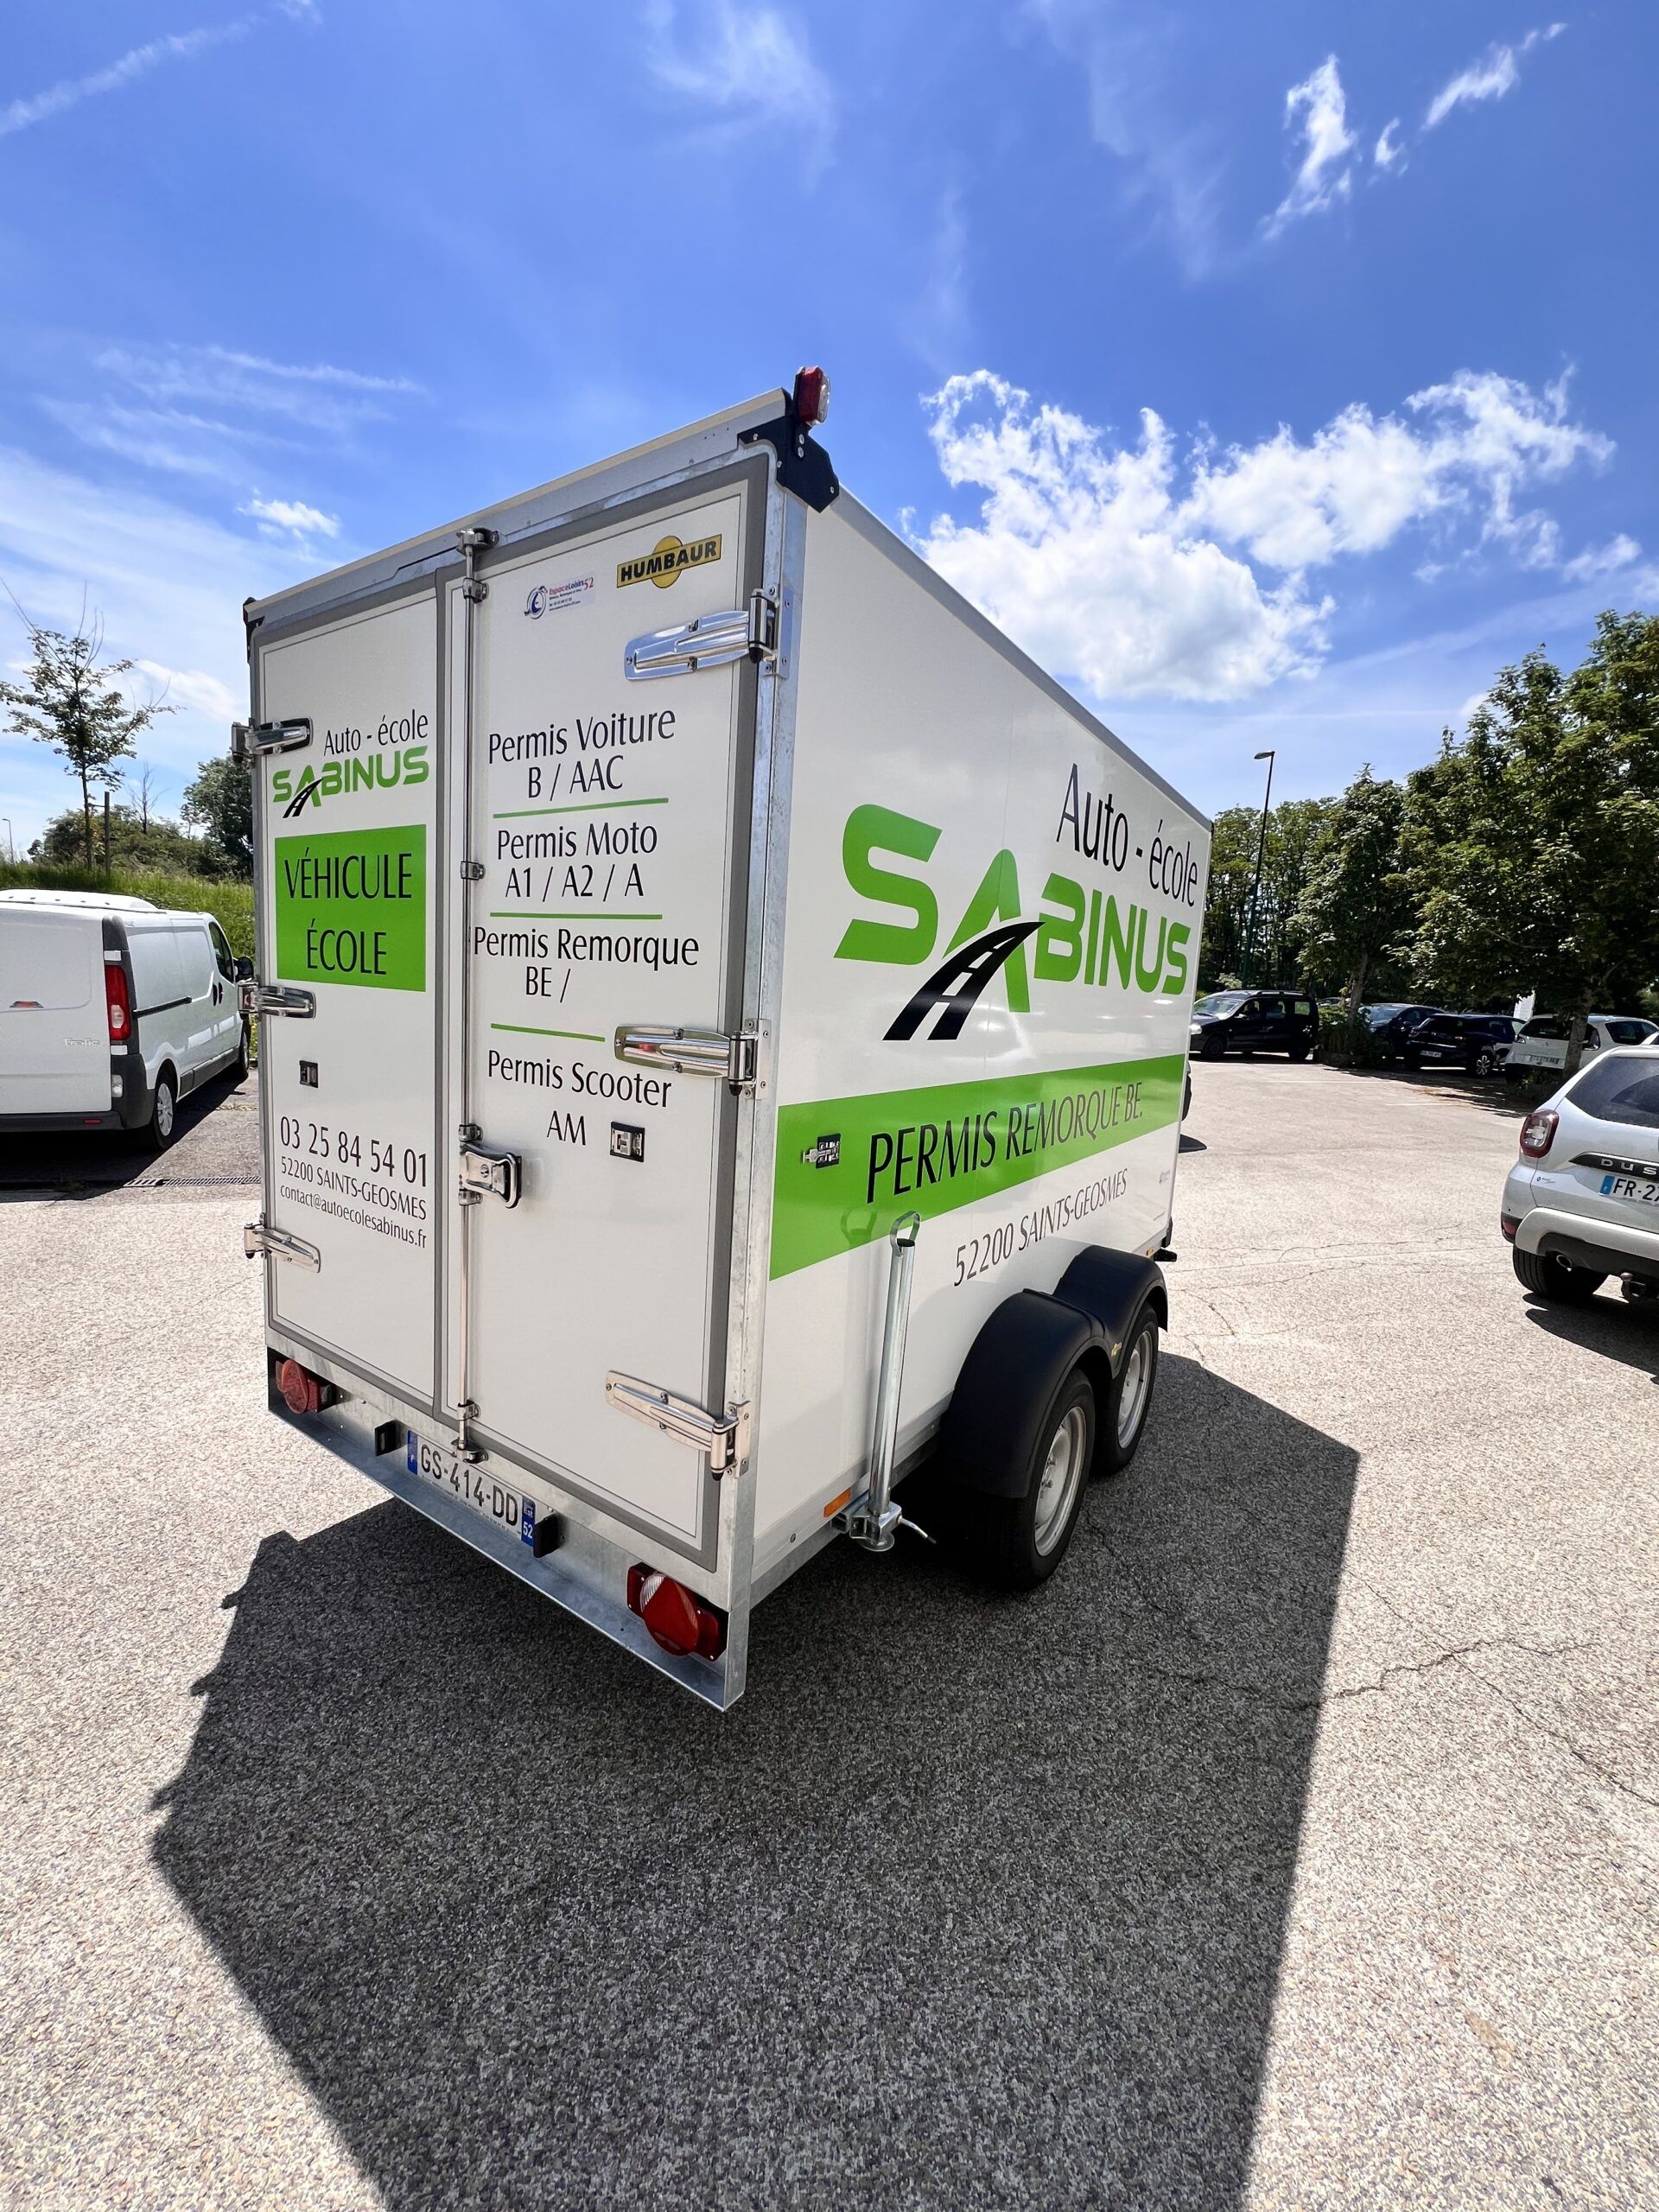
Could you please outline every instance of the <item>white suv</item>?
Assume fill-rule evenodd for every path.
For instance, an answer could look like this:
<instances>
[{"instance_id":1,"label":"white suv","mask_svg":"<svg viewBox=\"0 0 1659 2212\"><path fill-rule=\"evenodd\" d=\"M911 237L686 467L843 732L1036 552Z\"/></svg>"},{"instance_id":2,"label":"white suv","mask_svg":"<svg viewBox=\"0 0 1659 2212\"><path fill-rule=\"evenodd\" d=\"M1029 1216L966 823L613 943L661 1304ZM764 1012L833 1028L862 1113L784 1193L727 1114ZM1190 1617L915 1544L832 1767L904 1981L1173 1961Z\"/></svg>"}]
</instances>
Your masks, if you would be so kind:
<instances>
[{"instance_id":1,"label":"white suv","mask_svg":"<svg viewBox=\"0 0 1659 2212\"><path fill-rule=\"evenodd\" d=\"M1515 1273L1526 1288L1548 1299L1583 1304L1611 1274L1620 1276L1624 1296L1633 1302L1659 1301L1659 1050L1650 1046L1606 1048L1525 1121L1520 1134L1521 1155L1506 1179L1501 1212L1502 1233L1512 1243Z\"/></svg>"},{"instance_id":2,"label":"white suv","mask_svg":"<svg viewBox=\"0 0 1659 2212\"><path fill-rule=\"evenodd\" d=\"M1571 1026L1570 1016L1540 1016L1523 1024L1502 1063L1505 1081L1517 1084L1527 1072L1564 1069ZM1592 1014L1587 1018L1584 1049L1586 1056L1611 1046L1636 1046L1653 1039L1659 1032L1653 1023L1638 1017Z\"/></svg>"}]
</instances>

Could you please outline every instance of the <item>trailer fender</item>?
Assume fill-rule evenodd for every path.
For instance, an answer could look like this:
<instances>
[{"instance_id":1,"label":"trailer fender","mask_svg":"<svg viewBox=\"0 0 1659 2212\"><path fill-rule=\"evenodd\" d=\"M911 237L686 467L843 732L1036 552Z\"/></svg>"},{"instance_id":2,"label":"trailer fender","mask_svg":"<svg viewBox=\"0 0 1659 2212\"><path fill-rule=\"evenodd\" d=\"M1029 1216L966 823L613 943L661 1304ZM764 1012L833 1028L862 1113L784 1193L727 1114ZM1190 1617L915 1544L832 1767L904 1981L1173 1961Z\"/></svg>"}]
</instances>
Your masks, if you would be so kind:
<instances>
[{"instance_id":1,"label":"trailer fender","mask_svg":"<svg viewBox=\"0 0 1659 2212\"><path fill-rule=\"evenodd\" d=\"M1054 1299L1090 1316L1103 1332L1113 1373L1116 1376L1133 1322L1145 1303L1151 1302L1161 1328L1168 1329L1167 1294L1162 1272L1154 1262L1138 1253L1087 1247L1071 1261L1055 1291Z\"/></svg>"},{"instance_id":2,"label":"trailer fender","mask_svg":"<svg viewBox=\"0 0 1659 2212\"><path fill-rule=\"evenodd\" d=\"M1104 1357L1098 1325L1087 1313L1043 1293L1024 1289L1002 1302L985 1321L969 1351L942 1425L939 1457L950 1480L989 1496L1020 1496L1039 1427L1062 1382L1085 1356Z\"/></svg>"}]
</instances>

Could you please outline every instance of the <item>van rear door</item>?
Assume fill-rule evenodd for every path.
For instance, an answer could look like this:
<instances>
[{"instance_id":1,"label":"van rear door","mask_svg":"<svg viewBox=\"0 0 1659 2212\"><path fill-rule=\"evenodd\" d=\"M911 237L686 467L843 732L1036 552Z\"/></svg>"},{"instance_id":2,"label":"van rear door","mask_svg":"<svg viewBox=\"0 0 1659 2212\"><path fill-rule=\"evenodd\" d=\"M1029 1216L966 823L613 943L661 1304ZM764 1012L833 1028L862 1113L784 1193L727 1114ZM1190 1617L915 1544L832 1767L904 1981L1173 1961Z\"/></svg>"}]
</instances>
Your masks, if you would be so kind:
<instances>
[{"instance_id":1,"label":"van rear door","mask_svg":"<svg viewBox=\"0 0 1659 2212\"><path fill-rule=\"evenodd\" d=\"M102 919L94 912L10 904L0 906L0 1115L107 1114L111 1107L109 1032L103 977Z\"/></svg>"},{"instance_id":2,"label":"van rear door","mask_svg":"<svg viewBox=\"0 0 1659 2212\"><path fill-rule=\"evenodd\" d=\"M695 1441L700 1416L725 1420L732 1169L741 1055L743 936L758 677L744 642L764 548L764 473L752 463L609 518L603 527L487 559L483 600L449 589L451 819L467 827L463 851L478 872L452 907L452 1116L478 1130L474 1162L456 1159L448 1176L447 1400L474 1404L474 1433L493 1459L539 1473L690 1560L714 1567L719 1517L711 1454ZM461 1172L486 1180L502 1154L518 1190L455 1196ZM678 1049L645 1037L620 1058L619 1031L698 1032ZM643 1426L636 1385L664 1394L668 1421Z\"/></svg>"}]
</instances>

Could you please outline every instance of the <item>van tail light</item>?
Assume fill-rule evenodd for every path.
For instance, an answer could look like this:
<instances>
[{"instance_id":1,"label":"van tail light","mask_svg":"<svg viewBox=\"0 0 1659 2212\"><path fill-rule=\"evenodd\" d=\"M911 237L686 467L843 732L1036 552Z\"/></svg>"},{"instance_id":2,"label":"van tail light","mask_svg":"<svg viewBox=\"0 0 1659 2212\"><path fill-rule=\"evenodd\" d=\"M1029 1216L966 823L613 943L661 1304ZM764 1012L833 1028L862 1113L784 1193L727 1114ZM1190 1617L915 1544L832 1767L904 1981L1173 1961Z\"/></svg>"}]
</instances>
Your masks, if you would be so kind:
<instances>
[{"instance_id":1,"label":"van tail light","mask_svg":"<svg viewBox=\"0 0 1659 2212\"><path fill-rule=\"evenodd\" d=\"M318 1413L327 1401L330 1385L292 1358L284 1358L276 1370L277 1388L290 1411L297 1415L309 1415Z\"/></svg>"},{"instance_id":2,"label":"van tail light","mask_svg":"<svg viewBox=\"0 0 1659 2212\"><path fill-rule=\"evenodd\" d=\"M1559 1116L1553 1109L1536 1109L1527 1116L1520 1132L1520 1147L1523 1155L1534 1159L1542 1159L1548 1154L1559 1122Z\"/></svg>"},{"instance_id":3,"label":"van tail light","mask_svg":"<svg viewBox=\"0 0 1659 2212\"><path fill-rule=\"evenodd\" d=\"M726 1645L726 1618L677 1581L641 1563L628 1568L627 1605L639 1616L658 1647L674 1656L696 1656L709 1661L719 1658Z\"/></svg>"},{"instance_id":4,"label":"van tail light","mask_svg":"<svg viewBox=\"0 0 1659 2212\"><path fill-rule=\"evenodd\" d=\"M131 1012L126 974L123 966L106 963L105 967L108 1034L111 1043L124 1043L130 1038Z\"/></svg>"}]
</instances>

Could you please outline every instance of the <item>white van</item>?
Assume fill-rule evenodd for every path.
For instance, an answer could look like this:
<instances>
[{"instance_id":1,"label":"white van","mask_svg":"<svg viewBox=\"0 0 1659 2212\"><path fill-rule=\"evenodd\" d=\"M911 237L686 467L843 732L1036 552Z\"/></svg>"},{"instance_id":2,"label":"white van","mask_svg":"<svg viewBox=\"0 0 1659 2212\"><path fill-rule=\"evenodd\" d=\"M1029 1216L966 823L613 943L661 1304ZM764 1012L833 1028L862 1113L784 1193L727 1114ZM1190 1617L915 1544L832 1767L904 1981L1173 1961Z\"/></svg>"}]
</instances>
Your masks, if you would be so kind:
<instances>
[{"instance_id":1,"label":"white van","mask_svg":"<svg viewBox=\"0 0 1659 2212\"><path fill-rule=\"evenodd\" d=\"M1518 1083L1528 1071L1559 1071L1565 1069L1572 1018L1565 1014L1541 1016L1524 1022L1502 1064L1506 1082ZM1591 1014L1586 1020L1584 1050L1586 1057L1609 1046L1637 1046L1659 1034L1655 1024L1639 1017Z\"/></svg>"},{"instance_id":2,"label":"white van","mask_svg":"<svg viewBox=\"0 0 1659 2212\"><path fill-rule=\"evenodd\" d=\"M158 1150L174 1138L178 1100L218 1073L247 1067L247 1035L235 985L252 963L236 961L221 926L208 914L164 910L143 899L98 893L15 890L0 892L0 1130L124 1129Z\"/></svg>"}]
</instances>

